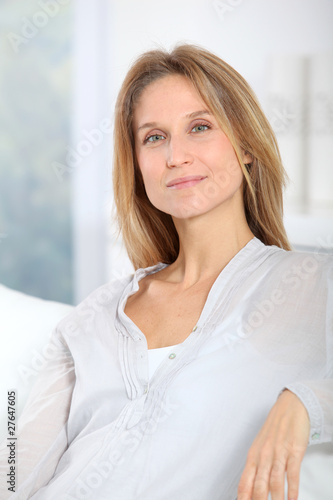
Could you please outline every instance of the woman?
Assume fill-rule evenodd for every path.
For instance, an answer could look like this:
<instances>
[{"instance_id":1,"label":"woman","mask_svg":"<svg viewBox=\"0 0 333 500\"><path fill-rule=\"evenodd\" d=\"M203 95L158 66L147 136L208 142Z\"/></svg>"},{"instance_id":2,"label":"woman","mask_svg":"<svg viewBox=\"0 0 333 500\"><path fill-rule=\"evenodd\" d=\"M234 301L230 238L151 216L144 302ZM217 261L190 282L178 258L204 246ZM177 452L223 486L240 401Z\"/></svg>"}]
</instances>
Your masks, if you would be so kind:
<instances>
[{"instance_id":1,"label":"woman","mask_svg":"<svg viewBox=\"0 0 333 500\"><path fill-rule=\"evenodd\" d=\"M242 500L283 499L285 474L288 481L288 500L297 500L301 462L308 444L332 440L332 328L332 258L291 251L282 222L282 189L285 177L274 135L249 86L235 70L206 50L183 44L171 52L153 51L143 54L133 65L123 83L116 106L115 135L114 189L119 224L129 255L137 271L131 276L113 281L95 291L55 328L52 344L53 355L30 399L21 421L21 486L12 499L135 499Z\"/></svg>"}]
</instances>

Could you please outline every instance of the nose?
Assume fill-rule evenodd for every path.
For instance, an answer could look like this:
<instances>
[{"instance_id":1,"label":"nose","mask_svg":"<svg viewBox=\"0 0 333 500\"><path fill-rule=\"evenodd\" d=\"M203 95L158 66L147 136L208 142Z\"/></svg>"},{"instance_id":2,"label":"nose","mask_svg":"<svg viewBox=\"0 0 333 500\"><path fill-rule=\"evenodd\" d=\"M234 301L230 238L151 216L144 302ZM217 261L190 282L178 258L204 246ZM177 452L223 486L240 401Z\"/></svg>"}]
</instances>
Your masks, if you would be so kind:
<instances>
[{"instance_id":1,"label":"nose","mask_svg":"<svg viewBox=\"0 0 333 500\"><path fill-rule=\"evenodd\" d=\"M167 166L170 168L183 166L191 164L193 160L193 157L191 153L188 148L189 146L184 139L174 137L170 139L169 144L167 158Z\"/></svg>"}]
</instances>

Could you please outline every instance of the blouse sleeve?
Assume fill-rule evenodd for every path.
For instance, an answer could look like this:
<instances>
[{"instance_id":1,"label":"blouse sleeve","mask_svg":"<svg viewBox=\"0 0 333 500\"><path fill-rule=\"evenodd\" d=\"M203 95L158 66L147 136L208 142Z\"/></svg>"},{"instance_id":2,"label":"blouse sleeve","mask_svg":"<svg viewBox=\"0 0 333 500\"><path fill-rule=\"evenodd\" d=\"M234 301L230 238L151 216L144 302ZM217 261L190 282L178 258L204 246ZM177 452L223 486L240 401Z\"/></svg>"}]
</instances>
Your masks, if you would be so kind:
<instances>
[{"instance_id":1,"label":"blouse sleeve","mask_svg":"<svg viewBox=\"0 0 333 500\"><path fill-rule=\"evenodd\" d=\"M49 359L40 373L30 394L21 416L18 421L16 436L16 483L15 494L8 490L7 475L9 471L7 439L0 445L0 498L4 500L8 498L25 500L31 497L36 491L49 482L53 475L60 459L67 447L67 432L66 427L75 380L73 359L65 342L56 327L51 338L48 350Z\"/></svg>"},{"instance_id":2,"label":"blouse sleeve","mask_svg":"<svg viewBox=\"0 0 333 500\"><path fill-rule=\"evenodd\" d=\"M324 283L321 288L324 294L323 301L325 305L322 319L325 326L324 342L321 348L321 359L323 372L325 377L321 380L306 380L289 384L285 388L295 393L303 403L307 410L310 420L311 427L309 441L309 445L316 444L333 442L333 259L331 258L327 261L328 265L324 267L322 275Z\"/></svg>"},{"instance_id":3,"label":"blouse sleeve","mask_svg":"<svg viewBox=\"0 0 333 500\"><path fill-rule=\"evenodd\" d=\"M309 381L299 382L287 385L285 389L288 389L297 395L307 409L311 426L310 430L309 445L333 442L333 379L325 379L318 381Z\"/></svg>"}]
</instances>

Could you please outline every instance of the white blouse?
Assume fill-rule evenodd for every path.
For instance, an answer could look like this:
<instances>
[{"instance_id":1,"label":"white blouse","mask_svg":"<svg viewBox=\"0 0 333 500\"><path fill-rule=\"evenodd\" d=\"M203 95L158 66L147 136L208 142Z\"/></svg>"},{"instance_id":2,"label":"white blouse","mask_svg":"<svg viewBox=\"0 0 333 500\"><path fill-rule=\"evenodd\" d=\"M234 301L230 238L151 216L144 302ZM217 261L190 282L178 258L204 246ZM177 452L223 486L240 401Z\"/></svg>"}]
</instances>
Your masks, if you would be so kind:
<instances>
[{"instance_id":1,"label":"white blouse","mask_svg":"<svg viewBox=\"0 0 333 500\"><path fill-rule=\"evenodd\" d=\"M333 258L326 255L290 252L263 243L254 237L224 268L212 286L196 326L183 343L159 351L163 356L154 372L154 352L148 352L145 336L123 311L127 298L138 290L140 278L166 267L163 263L137 271L129 277L113 281L96 290L56 326L50 347L50 358L33 391L19 423L18 452L18 490L10 499L57 500L91 499L96 500L166 500L171 498L186 500L235 500L239 480L245 464L247 452L281 391L286 387L298 395L307 409L311 423L310 444L333 441ZM1 474L8 472L5 452L1 464ZM1 500L9 497L2 480Z\"/></svg>"},{"instance_id":2,"label":"white blouse","mask_svg":"<svg viewBox=\"0 0 333 500\"><path fill-rule=\"evenodd\" d=\"M175 345L171 346L170 346L159 348L148 349L148 358L149 376L149 380L150 380L158 367L161 363L166 357L169 352L171 355L173 348L177 346Z\"/></svg>"}]
</instances>

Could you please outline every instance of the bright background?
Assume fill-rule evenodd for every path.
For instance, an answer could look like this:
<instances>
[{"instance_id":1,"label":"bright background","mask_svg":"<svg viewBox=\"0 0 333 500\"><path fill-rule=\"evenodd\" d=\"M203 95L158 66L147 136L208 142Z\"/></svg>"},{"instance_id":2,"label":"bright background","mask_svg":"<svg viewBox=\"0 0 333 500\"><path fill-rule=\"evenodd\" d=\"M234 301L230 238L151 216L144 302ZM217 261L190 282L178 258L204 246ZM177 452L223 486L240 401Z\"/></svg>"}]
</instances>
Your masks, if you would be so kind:
<instances>
[{"instance_id":1,"label":"bright background","mask_svg":"<svg viewBox=\"0 0 333 500\"><path fill-rule=\"evenodd\" d=\"M99 285L132 269L120 240L115 240L115 228L111 217L112 197L111 181L113 108L118 90L131 62L144 50L161 47L170 48L179 41L198 44L218 54L242 74L254 89L277 134L286 168L291 178L291 185L286 196L286 227L291 241L296 247L320 251L333 251L333 167L332 163L333 129L333 1L327 0L172 0L163 3L150 0L32 0L0 1L0 283L40 297L76 304Z\"/></svg>"}]
</instances>

